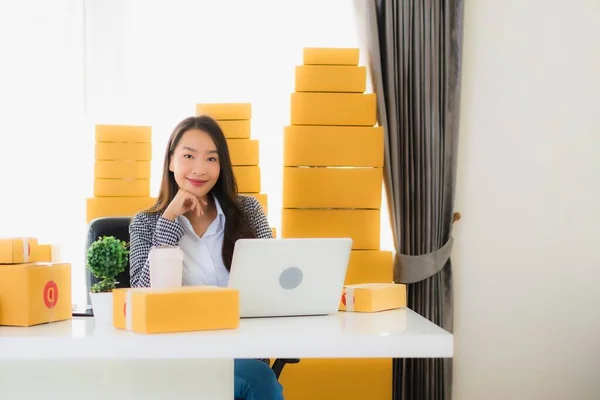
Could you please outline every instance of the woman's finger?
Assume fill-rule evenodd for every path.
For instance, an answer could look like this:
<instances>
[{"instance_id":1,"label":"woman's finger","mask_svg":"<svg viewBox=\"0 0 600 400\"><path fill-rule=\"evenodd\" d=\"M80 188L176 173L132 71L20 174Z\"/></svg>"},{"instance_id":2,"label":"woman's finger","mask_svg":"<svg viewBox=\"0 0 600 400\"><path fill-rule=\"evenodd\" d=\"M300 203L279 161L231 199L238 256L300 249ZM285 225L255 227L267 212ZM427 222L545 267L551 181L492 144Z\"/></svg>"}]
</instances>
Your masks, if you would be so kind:
<instances>
[{"instance_id":1,"label":"woman's finger","mask_svg":"<svg viewBox=\"0 0 600 400\"><path fill-rule=\"evenodd\" d=\"M182 203L182 206L188 208L192 205L193 205L193 199L189 197L185 196Z\"/></svg>"},{"instance_id":2,"label":"woman's finger","mask_svg":"<svg viewBox=\"0 0 600 400\"><path fill-rule=\"evenodd\" d=\"M195 199L196 213L198 217L204 216L203 215L203 210L198 199L196 197Z\"/></svg>"}]
</instances>

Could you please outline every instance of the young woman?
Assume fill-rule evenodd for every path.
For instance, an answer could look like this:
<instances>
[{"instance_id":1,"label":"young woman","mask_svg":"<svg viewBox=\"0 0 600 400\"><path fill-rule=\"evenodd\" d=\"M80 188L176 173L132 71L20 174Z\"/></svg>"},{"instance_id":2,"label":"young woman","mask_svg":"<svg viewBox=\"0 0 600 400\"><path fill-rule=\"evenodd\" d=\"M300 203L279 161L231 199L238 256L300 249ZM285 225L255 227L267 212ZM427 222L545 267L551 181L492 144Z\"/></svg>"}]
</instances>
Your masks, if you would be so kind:
<instances>
[{"instance_id":1,"label":"young woman","mask_svg":"<svg viewBox=\"0 0 600 400\"><path fill-rule=\"evenodd\" d=\"M263 210L255 198L238 194L226 140L217 122L208 116L188 117L178 124L170 136L164 159L162 182L157 202L152 208L136 215L130 224L130 275L132 287L150 287L150 274L148 256L152 246L168 245L180 247L184 254L183 285L202 285L227 286L235 242L241 238L272 238L272 233ZM282 388L268 364L258 360L235 360L235 397L251 400L283 399Z\"/></svg>"}]
</instances>

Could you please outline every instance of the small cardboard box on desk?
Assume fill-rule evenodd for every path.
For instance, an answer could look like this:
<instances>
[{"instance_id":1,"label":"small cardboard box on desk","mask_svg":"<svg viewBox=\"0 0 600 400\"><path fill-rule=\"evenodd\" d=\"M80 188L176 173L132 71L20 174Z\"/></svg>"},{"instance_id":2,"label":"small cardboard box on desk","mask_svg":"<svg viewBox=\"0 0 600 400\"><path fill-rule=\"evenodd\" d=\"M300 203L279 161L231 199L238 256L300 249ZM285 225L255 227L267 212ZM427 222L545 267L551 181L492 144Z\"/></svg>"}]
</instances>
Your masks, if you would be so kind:
<instances>
[{"instance_id":1,"label":"small cardboard box on desk","mask_svg":"<svg viewBox=\"0 0 600 400\"><path fill-rule=\"evenodd\" d=\"M187 286L172 288L151 288L117 289L113 290L113 323L116 328L130 330L135 332L148 334L228 329L236 329L239 325L239 292L233 289L210 286Z\"/></svg>"},{"instance_id":2,"label":"small cardboard box on desk","mask_svg":"<svg viewBox=\"0 0 600 400\"><path fill-rule=\"evenodd\" d=\"M71 265L67 263L26 263L22 264L0 265L0 325L19 326L29 326L70 319L72 315L71 290Z\"/></svg>"},{"instance_id":3,"label":"small cardboard box on desk","mask_svg":"<svg viewBox=\"0 0 600 400\"><path fill-rule=\"evenodd\" d=\"M407 300L406 285L402 284L388 283L371 283L365 284L348 285L344 286L340 303L339 311L362 312L374 312L402 308L407 306Z\"/></svg>"},{"instance_id":4,"label":"small cardboard box on desk","mask_svg":"<svg viewBox=\"0 0 600 400\"><path fill-rule=\"evenodd\" d=\"M0 264L21 264L35 262L54 262L58 260L59 247L49 244L44 244L38 243L38 239L33 237L23 237L21 238L0 238Z\"/></svg>"},{"instance_id":5,"label":"small cardboard box on desk","mask_svg":"<svg viewBox=\"0 0 600 400\"><path fill-rule=\"evenodd\" d=\"M38 246L38 239L31 237L24 237L20 238L0 238L0 264L19 264L37 261L36 250Z\"/></svg>"}]
</instances>

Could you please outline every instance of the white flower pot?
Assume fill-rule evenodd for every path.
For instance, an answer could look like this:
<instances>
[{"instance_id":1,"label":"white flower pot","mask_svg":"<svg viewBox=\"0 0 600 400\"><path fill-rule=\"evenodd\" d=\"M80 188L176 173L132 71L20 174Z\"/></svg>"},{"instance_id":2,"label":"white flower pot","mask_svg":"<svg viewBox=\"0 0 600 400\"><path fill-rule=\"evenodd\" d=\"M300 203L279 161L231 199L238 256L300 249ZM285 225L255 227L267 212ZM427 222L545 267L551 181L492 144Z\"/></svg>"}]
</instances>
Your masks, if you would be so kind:
<instances>
[{"instance_id":1,"label":"white flower pot","mask_svg":"<svg viewBox=\"0 0 600 400\"><path fill-rule=\"evenodd\" d=\"M95 327L103 329L106 328L113 327L113 297L112 292L108 292L104 293L90 293L90 295L94 317Z\"/></svg>"}]
</instances>

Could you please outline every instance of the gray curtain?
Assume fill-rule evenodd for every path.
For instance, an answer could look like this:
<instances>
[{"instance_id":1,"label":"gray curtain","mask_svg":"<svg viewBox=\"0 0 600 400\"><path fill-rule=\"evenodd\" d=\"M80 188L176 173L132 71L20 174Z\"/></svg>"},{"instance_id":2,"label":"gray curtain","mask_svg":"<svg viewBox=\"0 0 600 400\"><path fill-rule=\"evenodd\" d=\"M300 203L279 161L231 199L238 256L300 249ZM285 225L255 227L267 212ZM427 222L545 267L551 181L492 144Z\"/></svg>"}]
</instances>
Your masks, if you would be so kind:
<instances>
[{"instance_id":1,"label":"gray curtain","mask_svg":"<svg viewBox=\"0 0 600 400\"><path fill-rule=\"evenodd\" d=\"M463 0L355 0L360 35L366 55L374 90L378 98L378 120L385 130L385 181L396 250L394 277L396 282L408 284L408 307L452 333L453 327L453 292L451 263L453 211L458 137ZM394 399L420 400L451 399L452 368L451 359L394 359Z\"/></svg>"}]
</instances>

